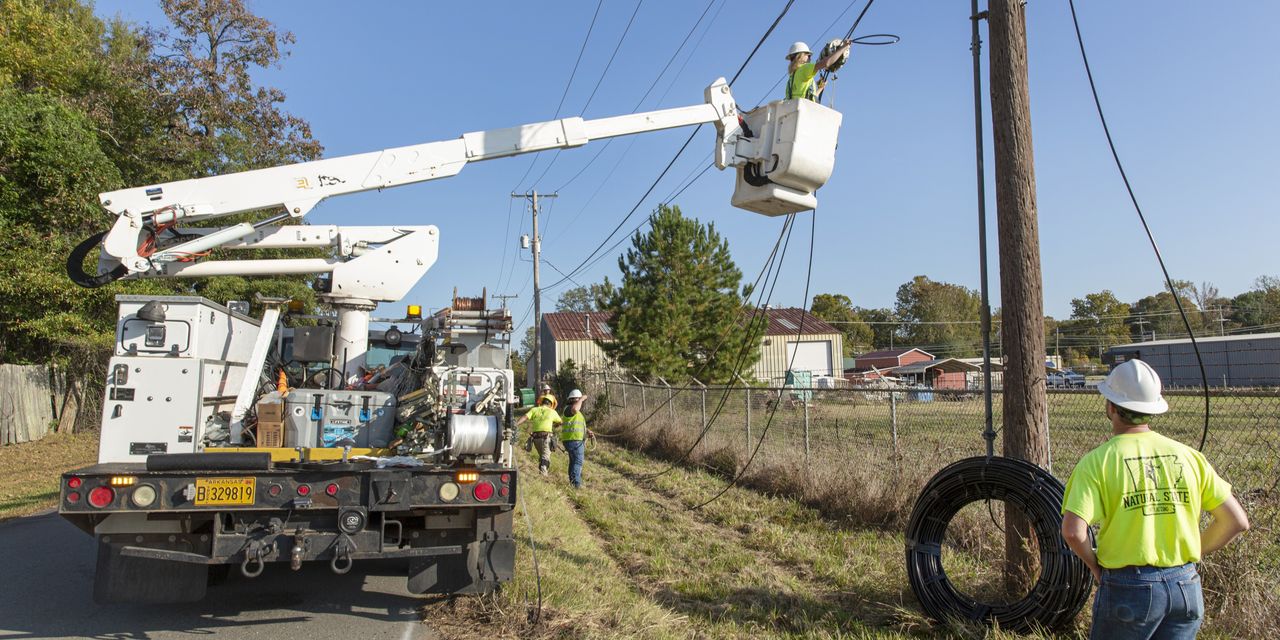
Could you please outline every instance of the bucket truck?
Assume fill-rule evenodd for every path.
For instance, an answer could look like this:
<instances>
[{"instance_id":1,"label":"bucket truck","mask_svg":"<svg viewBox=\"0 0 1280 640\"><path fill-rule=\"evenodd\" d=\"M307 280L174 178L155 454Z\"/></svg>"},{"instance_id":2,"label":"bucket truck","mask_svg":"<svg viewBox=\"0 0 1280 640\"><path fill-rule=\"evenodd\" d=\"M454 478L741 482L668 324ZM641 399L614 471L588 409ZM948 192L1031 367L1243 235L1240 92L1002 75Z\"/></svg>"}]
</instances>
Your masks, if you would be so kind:
<instances>
[{"instance_id":1,"label":"bucket truck","mask_svg":"<svg viewBox=\"0 0 1280 640\"><path fill-rule=\"evenodd\" d=\"M362 558L404 558L408 563L408 590L417 593L469 593L490 591L514 573L512 518L519 478L514 464L512 411L518 400L509 364L511 318L506 309L487 309L486 299L457 298L439 313L413 320L420 334L415 351L379 371L367 366L370 313L378 303L399 301L436 261L441 233L435 226L357 227L295 224L328 197L451 177L473 162L586 144L593 140L709 123L716 128L715 165L737 172L732 205L771 216L815 208L817 191L831 175L841 114L814 102L788 99L742 113L723 78L706 88L703 104L590 120L575 117L461 135L454 139L250 171L124 189L100 194L101 205L116 216L112 227L83 241L68 258L68 276L83 287L98 287L120 279L315 274L323 301L337 312L327 325L281 328L284 300L265 300L260 320L199 297L120 296L115 348L105 384L99 464L63 474L59 513L97 539L95 597L98 601L171 602L202 599L208 579L236 566L245 577L258 576L269 563L322 561L341 574ZM328 248L329 258L206 260L212 250ZM292 390L276 388L278 371L288 359L322 367L326 383L297 382ZM220 228L188 224L266 210L264 219ZM96 249L96 268L84 269Z\"/></svg>"}]
</instances>

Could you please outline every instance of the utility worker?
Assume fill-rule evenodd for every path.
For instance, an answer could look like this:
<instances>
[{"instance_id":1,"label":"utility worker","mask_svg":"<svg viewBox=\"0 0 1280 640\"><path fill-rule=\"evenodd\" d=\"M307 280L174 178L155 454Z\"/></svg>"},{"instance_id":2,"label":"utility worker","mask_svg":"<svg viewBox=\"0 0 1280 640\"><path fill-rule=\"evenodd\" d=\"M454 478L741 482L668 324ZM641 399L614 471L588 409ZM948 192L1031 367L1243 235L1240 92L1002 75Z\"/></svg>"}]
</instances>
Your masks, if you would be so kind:
<instances>
[{"instance_id":1,"label":"utility worker","mask_svg":"<svg viewBox=\"0 0 1280 640\"><path fill-rule=\"evenodd\" d=\"M564 421L561 427L560 435L563 446L569 457L569 464L568 471L569 481L573 487L578 488L582 487L582 472L585 450L585 439L588 435L594 439L594 434L587 426L582 406L585 398L582 392L578 389L573 389L567 396L568 404L564 412Z\"/></svg>"},{"instance_id":2,"label":"utility worker","mask_svg":"<svg viewBox=\"0 0 1280 640\"><path fill-rule=\"evenodd\" d=\"M528 420L532 425L531 440L537 448L540 458L539 468L542 475L547 475L551 458L551 451L554 446L552 438L554 426L563 422L561 417L552 406L553 399L545 396L540 399L539 405L531 409L517 421L517 427Z\"/></svg>"},{"instance_id":3,"label":"utility worker","mask_svg":"<svg viewBox=\"0 0 1280 640\"><path fill-rule=\"evenodd\" d=\"M846 40L834 51L826 57L815 63L810 63L811 52L806 43L802 42L795 42L790 48L786 56L789 62L788 69L789 76L786 86L786 99L800 98L818 101L820 97L821 89L815 85L815 78L818 72L825 70L848 52L853 42Z\"/></svg>"},{"instance_id":4,"label":"utility worker","mask_svg":"<svg viewBox=\"0 0 1280 640\"><path fill-rule=\"evenodd\" d=\"M1250 526L1246 515L1230 488L1199 451L1155 432L1148 426L1152 417L1168 411L1158 374L1142 360L1130 360L1116 367L1098 388L1105 400L1105 410L1112 427L1113 437L1081 458L1067 483L1063 506L1062 536L1073 552L1087 564L1100 586L1093 607L1091 639L1160 638L1194 638L1205 616L1202 589L1196 565L1203 555L1218 550ZM1089 543L1088 525L1099 524L1096 553ZM1202 533L1199 527L1202 510L1211 513L1213 520Z\"/></svg>"},{"instance_id":5,"label":"utility worker","mask_svg":"<svg viewBox=\"0 0 1280 640\"><path fill-rule=\"evenodd\" d=\"M549 398L551 402L551 408L556 409L558 405L557 400L553 393L551 386L545 383L541 385L538 399L536 404L540 405L543 399Z\"/></svg>"}]
</instances>

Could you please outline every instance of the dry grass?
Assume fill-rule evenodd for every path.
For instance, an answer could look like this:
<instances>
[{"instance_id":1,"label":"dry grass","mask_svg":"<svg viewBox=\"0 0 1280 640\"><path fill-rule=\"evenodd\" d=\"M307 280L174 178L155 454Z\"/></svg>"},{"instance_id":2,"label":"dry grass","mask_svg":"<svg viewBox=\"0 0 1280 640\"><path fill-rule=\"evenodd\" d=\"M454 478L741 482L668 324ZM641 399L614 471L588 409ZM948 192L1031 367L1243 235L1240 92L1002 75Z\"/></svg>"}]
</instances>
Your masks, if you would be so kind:
<instances>
[{"instance_id":1,"label":"dry grass","mask_svg":"<svg viewBox=\"0 0 1280 640\"><path fill-rule=\"evenodd\" d=\"M60 475L67 471L96 463L98 448L98 432L73 434L53 433L40 440L0 447L0 520L27 515L57 505Z\"/></svg>"},{"instance_id":2,"label":"dry grass","mask_svg":"<svg viewBox=\"0 0 1280 640\"><path fill-rule=\"evenodd\" d=\"M833 452L814 446L807 461L801 442L776 440L769 434L755 461L743 472L750 454L737 433L731 442L714 431L694 448L699 429L696 416L690 421L651 420L643 424L641 412L623 410L610 417L607 429L613 441L668 461L685 471L698 470L726 479L742 474L738 484L774 496L797 500L843 529L879 531L882 537L894 536L898 548L876 559L880 562L901 566L901 534L921 487L937 469L960 456L949 450L913 450L911 462L884 458L877 450L842 447ZM1280 544L1275 533L1280 507L1273 497L1261 494L1245 502L1256 528L1225 550L1207 558L1203 564L1207 616L1204 637L1280 638ZM1003 505L993 502L989 511L986 505L972 505L959 513L948 528L948 547L943 553L954 584L976 596L989 597L999 589L1003 551ZM889 627L909 631L924 629L937 634L940 630L928 625L915 608L904 575L884 576L895 584L905 599L884 603L898 620L880 620ZM1074 635L1087 628L1088 607L1084 608ZM976 631L957 628L944 633L969 637ZM752 435L761 438L762 423Z\"/></svg>"}]
</instances>

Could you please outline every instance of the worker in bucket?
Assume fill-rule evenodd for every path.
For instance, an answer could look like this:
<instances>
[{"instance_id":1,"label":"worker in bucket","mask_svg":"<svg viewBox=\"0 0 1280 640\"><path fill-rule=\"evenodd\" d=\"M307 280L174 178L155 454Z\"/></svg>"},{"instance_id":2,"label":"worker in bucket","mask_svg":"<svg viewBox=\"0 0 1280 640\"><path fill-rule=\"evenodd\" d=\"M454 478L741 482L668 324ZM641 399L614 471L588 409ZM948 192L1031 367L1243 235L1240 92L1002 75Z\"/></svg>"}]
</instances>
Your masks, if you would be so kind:
<instances>
[{"instance_id":1,"label":"worker in bucket","mask_svg":"<svg viewBox=\"0 0 1280 640\"><path fill-rule=\"evenodd\" d=\"M1105 410L1113 428L1110 440L1086 454L1074 468L1066 487L1063 506L1062 536L1073 552L1087 564L1100 586L1094 604L1090 638L1195 638L1204 616L1203 593L1196 565L1203 555L1217 551L1249 527L1248 518L1227 484L1199 451L1155 432L1149 427L1153 417L1168 411L1158 374L1145 362L1134 359L1117 366L1098 388L1105 400ZM1099 525L1096 552L1090 545L1088 526ZM1202 533L1199 526L1202 510L1212 514L1212 521Z\"/></svg>"},{"instance_id":2,"label":"worker in bucket","mask_svg":"<svg viewBox=\"0 0 1280 640\"><path fill-rule=\"evenodd\" d=\"M584 461L585 447L585 439L589 436L594 438L594 433L587 427L583 407L585 396L579 389L573 389L567 396L567 405L563 413L564 421L561 426L560 437L564 448L569 457L568 475L570 484L579 489L582 485L582 469Z\"/></svg>"},{"instance_id":3,"label":"worker in bucket","mask_svg":"<svg viewBox=\"0 0 1280 640\"><path fill-rule=\"evenodd\" d=\"M531 438L533 445L537 448L540 458L539 466L540 472L545 476L548 472L550 464L551 453L554 447L553 433L555 425L561 424L563 420L553 407L554 399L544 395L540 400L538 405L530 410L518 420L517 427L527 421L531 423Z\"/></svg>"},{"instance_id":4,"label":"worker in bucket","mask_svg":"<svg viewBox=\"0 0 1280 640\"><path fill-rule=\"evenodd\" d=\"M785 99L802 98L818 102L822 89L816 85L815 78L818 73L830 67L848 53L851 46L851 41L845 40L828 55L815 63L810 62L812 54L806 43L797 41L791 46L786 56L789 62Z\"/></svg>"}]
</instances>

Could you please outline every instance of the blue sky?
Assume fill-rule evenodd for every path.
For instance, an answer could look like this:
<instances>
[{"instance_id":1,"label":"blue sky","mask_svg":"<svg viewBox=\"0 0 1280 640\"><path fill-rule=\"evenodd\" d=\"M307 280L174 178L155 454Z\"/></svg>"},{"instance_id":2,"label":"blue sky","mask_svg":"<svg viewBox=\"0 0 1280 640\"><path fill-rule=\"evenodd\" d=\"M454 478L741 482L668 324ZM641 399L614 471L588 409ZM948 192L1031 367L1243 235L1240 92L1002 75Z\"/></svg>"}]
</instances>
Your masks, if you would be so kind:
<instances>
[{"instance_id":1,"label":"blue sky","mask_svg":"<svg viewBox=\"0 0 1280 640\"><path fill-rule=\"evenodd\" d=\"M1121 155L1174 278L1215 283L1226 296L1247 290L1257 276L1280 274L1275 255L1280 197L1280 67L1277 63L1280 2L1232 2L1229 11L1180 2L1079 0L1078 9L1096 81ZM895 33L903 39L892 47L859 47L830 92L844 117L834 176L821 193L811 293L844 293L862 307L892 307L897 288L917 274L978 288L978 274L968 2L881 2L874 4L856 34ZM596 7L596 2L351 2L311 1L249 2L252 9L298 37L289 57L259 78L287 93L286 110L309 120L328 157L428 141L553 118ZM531 304L528 254L518 250L518 235L528 232L528 209L508 195L515 189L561 190L543 209L544 286L581 261L633 206L688 136L688 129L618 139L588 166L603 141L564 152L535 184L555 153L504 159L470 165L455 178L325 201L307 219L318 224L436 224L442 233L440 260L406 300L434 308L446 304L455 286L461 294L510 293L517 321ZM1028 4L1030 84L1046 314L1066 318L1072 298L1107 288L1129 302L1162 289L1160 272L1109 155L1088 90L1066 1ZM585 105L637 4L631 0L605 0L561 114L597 117L629 113L672 56L708 2L645 0L593 100ZM708 14L640 110L695 104L713 79L732 76L785 2L713 2ZM786 49L796 39L812 44L844 34L863 5L841 0L798 0L733 88L740 105L780 96ZM685 214L716 223L747 279L759 270L783 222L731 208L732 174L710 170L675 201ZM810 214L803 214L772 304L804 306L803 293ZM626 228L708 163L715 132L706 127ZM164 20L156 4L139 0L98 1L98 14L157 24ZM988 182L992 304L999 306L993 185ZM582 285L618 275L614 256L573 278ZM544 310L551 309L562 288L544 292ZM820 31L849 9L830 32ZM988 138L988 174L994 169Z\"/></svg>"}]
</instances>

